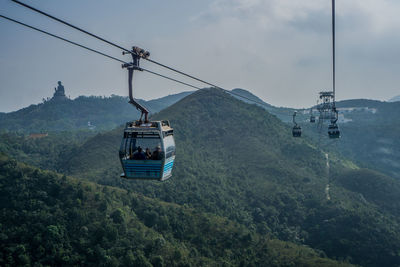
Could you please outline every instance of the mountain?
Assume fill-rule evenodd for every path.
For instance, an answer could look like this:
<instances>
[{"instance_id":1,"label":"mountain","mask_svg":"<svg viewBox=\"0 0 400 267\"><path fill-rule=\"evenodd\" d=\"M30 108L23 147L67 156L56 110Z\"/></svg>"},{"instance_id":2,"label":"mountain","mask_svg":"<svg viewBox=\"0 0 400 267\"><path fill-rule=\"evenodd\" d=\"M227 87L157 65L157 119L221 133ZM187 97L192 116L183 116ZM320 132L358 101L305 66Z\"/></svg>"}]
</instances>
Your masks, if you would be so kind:
<instances>
[{"instance_id":1,"label":"mountain","mask_svg":"<svg viewBox=\"0 0 400 267\"><path fill-rule=\"evenodd\" d=\"M315 126L308 123L309 117L309 110L299 110L297 120L303 128L305 135L312 138L325 149L332 149L341 153L363 167L372 168L391 176L400 178L400 146L398 133L400 125L399 119L400 109L400 102L393 103L361 99L336 102L340 113L339 126L342 132L342 138L334 147L330 146L326 136L326 127L319 131ZM108 98L98 97L79 97L75 100L55 101L46 101L38 105L33 105L15 112L7 113L0 113L0 131L16 131L20 133L39 133L84 130L99 132L110 130L139 116L138 112L130 105L124 97L113 96ZM292 115L295 109L275 107L270 105L248 91L236 88L232 90L235 98L250 104L255 103L236 95L242 95L249 99L262 103L262 107L282 121L292 125ZM149 101L139 100L154 113L156 113L194 92L185 92Z\"/></svg>"},{"instance_id":2,"label":"mountain","mask_svg":"<svg viewBox=\"0 0 400 267\"><path fill-rule=\"evenodd\" d=\"M147 101L145 103L142 99L144 105L151 107L151 111L154 113L160 111L165 108L172 105L180 100L185 97L193 93L193 91L186 91L188 92L184 92L166 96L161 98L156 99Z\"/></svg>"},{"instance_id":3,"label":"mountain","mask_svg":"<svg viewBox=\"0 0 400 267\"><path fill-rule=\"evenodd\" d=\"M303 130L303 135L313 139L316 144L326 150L335 151L352 160L362 167L374 169L393 177L400 178L400 137L398 133L400 132L400 102L384 102L375 100L359 99L339 101L336 103L339 113L339 117L338 124L341 131L341 136L340 141L332 143L327 136L328 121L320 129L317 123L313 124L309 123L310 115L310 109L303 109L297 110L296 122L299 123ZM292 126L292 115L295 110L290 108L266 107L266 110L273 114L282 121ZM314 108L314 114L317 118L318 123L318 113Z\"/></svg>"},{"instance_id":4,"label":"mountain","mask_svg":"<svg viewBox=\"0 0 400 267\"><path fill-rule=\"evenodd\" d=\"M32 105L14 112L0 114L0 130L17 131L26 133L56 131L67 131L87 129L94 129L98 131L110 130L118 126L139 116L139 112L129 104L127 98L114 95L110 97L97 97L93 96L89 97L81 96L73 100L67 99L61 101L57 101L53 99L36 105ZM185 92L173 95L171 95L150 101L138 100L151 111L150 112L155 113L174 103L187 95L191 94L191 92Z\"/></svg>"},{"instance_id":5,"label":"mountain","mask_svg":"<svg viewBox=\"0 0 400 267\"><path fill-rule=\"evenodd\" d=\"M255 102L262 103L262 108L263 106L264 108L268 107L272 108L273 106L265 102L261 99L250 92L244 89L238 88L236 88L230 91L233 93L232 96L238 99L250 104L254 104ZM260 105L261 107L260 103L256 105ZM243 96L243 97L239 97L239 96ZM243 98L244 96L246 98Z\"/></svg>"},{"instance_id":6,"label":"mountain","mask_svg":"<svg viewBox=\"0 0 400 267\"><path fill-rule=\"evenodd\" d=\"M237 88L232 90L233 93L232 96L246 103L251 104L255 104L263 108L269 112L270 113L274 115L282 121L287 123L288 122L292 123L292 115L295 110L290 108L280 107L276 107L269 104L264 101L250 92L244 89ZM239 97L242 96L244 97Z\"/></svg>"},{"instance_id":7,"label":"mountain","mask_svg":"<svg viewBox=\"0 0 400 267\"><path fill-rule=\"evenodd\" d=\"M400 102L394 102L395 105L385 105L385 107L376 107L376 113L367 113L356 114L359 112L345 116L352 120L348 123L342 125L343 139L338 143L338 148L350 157L357 161L361 166L370 167L397 178L400 178L400 142L399 138L400 128L400 119L397 114L400 114Z\"/></svg>"},{"instance_id":8,"label":"mountain","mask_svg":"<svg viewBox=\"0 0 400 267\"><path fill-rule=\"evenodd\" d=\"M148 197L188 207L199 212L204 212L227 218L260 234L308 246L334 259L345 259L351 263L367 266L396 266L400 264L400 218L397 197L400 193L399 181L374 171L361 169L335 152L329 152L329 165L326 161L326 155L309 139L292 139L291 128L263 109L255 105L250 105L238 100L226 93L215 89L204 89L191 94L173 105L154 115L152 119L169 119L174 127L177 147L177 156L172 178L165 182L128 181L118 178L121 171L118 160L118 150L122 128L93 137L76 149L74 153L66 154L62 159L67 174L92 180L102 184L117 186ZM378 195L371 193L372 187L381 190Z\"/></svg>"},{"instance_id":9,"label":"mountain","mask_svg":"<svg viewBox=\"0 0 400 267\"><path fill-rule=\"evenodd\" d=\"M81 96L73 100L65 98L63 101L56 101L52 99L39 104L30 106L14 112L6 113L0 113L0 129L13 132L16 131L23 133L58 131L65 131L84 130L89 129L99 131L110 130L130 120L139 116L139 112L130 105L127 98L114 95L110 97L91 96L89 97ZM193 93L193 90L171 95L160 98L147 101L139 99L140 103L149 109L151 113L156 113L165 108L175 103L181 99ZM237 88L232 90L236 98L250 104L255 103L247 99L262 103L263 107L272 112L277 111L278 117L281 108L276 108L265 102L247 90ZM242 95L248 99L239 97L236 95Z\"/></svg>"},{"instance_id":10,"label":"mountain","mask_svg":"<svg viewBox=\"0 0 400 267\"><path fill-rule=\"evenodd\" d=\"M398 96L396 96L394 97L387 101L390 102L396 102L400 101L400 95Z\"/></svg>"},{"instance_id":11,"label":"mountain","mask_svg":"<svg viewBox=\"0 0 400 267\"><path fill-rule=\"evenodd\" d=\"M382 129L395 129L396 118L385 118L385 114L395 117L397 106L392 103L364 100L342 102L340 108L347 109L345 116L352 120L340 126L343 131L343 138L334 144L314 143L309 138L291 139L291 128L257 105L250 105L238 100L226 93L213 89L208 89L196 92L154 115L153 119L169 119L174 127L177 146L177 157L172 179L163 183L123 180L118 177L121 171L118 160L118 149L123 128L83 138L87 141L62 144L63 138L23 141L23 145L18 145L19 141L4 141L4 150L29 163L47 168L45 161L51 159L49 167L64 173L106 185L117 186L139 195L226 219L257 234L308 246L333 259L345 259L350 262L364 266L396 266L400 264L399 201L400 190L399 181L378 172L364 169L349 161L336 152L352 151L349 136L353 136L353 142L360 144L359 128L354 125L350 128L359 131L346 136L344 126L357 122L361 125L372 123L371 129L377 124L389 119L393 122ZM381 132L383 138L396 139L397 131ZM375 145L373 137L367 147L355 147L353 151L365 151ZM54 149L46 149L54 142ZM329 153L328 166L325 153ZM377 166L374 161L369 167ZM368 132L367 137L376 134ZM336 150L341 144L345 147ZM14 152L15 148L20 154Z\"/></svg>"},{"instance_id":12,"label":"mountain","mask_svg":"<svg viewBox=\"0 0 400 267\"><path fill-rule=\"evenodd\" d=\"M228 219L210 214L202 213L194 209L149 198L129 191L95 184L27 166L0 154L0 217L1 221L0 236L0 266L240 266L350 266L350 265L325 258L319 253L309 248L288 242L283 242L257 233Z\"/></svg>"},{"instance_id":13,"label":"mountain","mask_svg":"<svg viewBox=\"0 0 400 267\"><path fill-rule=\"evenodd\" d=\"M400 115L400 102L384 102L373 100L357 99L353 100L340 101L336 104L339 110L339 127L341 131L341 139L332 147L361 166L374 169L396 178L400 178ZM307 122L308 117L304 116L304 121L302 125L306 135L313 137L316 141L321 142L321 146L326 147L330 146L326 136L327 126L326 124L322 131L322 139L320 136L317 127Z\"/></svg>"}]
</instances>

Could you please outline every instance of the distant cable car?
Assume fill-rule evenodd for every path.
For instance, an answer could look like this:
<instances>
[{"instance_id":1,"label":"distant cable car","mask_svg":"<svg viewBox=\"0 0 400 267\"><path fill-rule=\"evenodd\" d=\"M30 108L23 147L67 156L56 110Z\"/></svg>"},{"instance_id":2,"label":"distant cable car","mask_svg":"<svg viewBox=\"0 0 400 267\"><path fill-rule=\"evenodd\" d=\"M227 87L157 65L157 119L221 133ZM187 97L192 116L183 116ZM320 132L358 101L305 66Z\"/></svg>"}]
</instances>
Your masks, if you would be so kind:
<instances>
[{"instance_id":1,"label":"distant cable car","mask_svg":"<svg viewBox=\"0 0 400 267\"><path fill-rule=\"evenodd\" d=\"M310 112L310 123L315 123L315 116L313 114L313 107L311 107ZM318 103L317 104L318 106Z\"/></svg>"},{"instance_id":2,"label":"distant cable car","mask_svg":"<svg viewBox=\"0 0 400 267\"><path fill-rule=\"evenodd\" d=\"M335 124L330 124L328 128L328 132L329 138L333 139L338 138L340 138L340 132L338 126L334 123Z\"/></svg>"},{"instance_id":3,"label":"distant cable car","mask_svg":"<svg viewBox=\"0 0 400 267\"><path fill-rule=\"evenodd\" d=\"M297 125L293 127L292 132L293 137L301 137L302 131L300 126Z\"/></svg>"},{"instance_id":4,"label":"distant cable car","mask_svg":"<svg viewBox=\"0 0 400 267\"><path fill-rule=\"evenodd\" d=\"M173 136L173 130L168 121L155 121L147 123L137 122L127 122L124 132L124 136L121 143L119 154L122 167L124 172L121 176L122 178L133 179L158 180L162 181L172 177L172 169L175 158L175 144Z\"/></svg>"},{"instance_id":5,"label":"distant cable car","mask_svg":"<svg viewBox=\"0 0 400 267\"><path fill-rule=\"evenodd\" d=\"M297 111L295 111L293 115L293 123L295 124L293 128L292 129L292 133L293 137L301 137L301 135L302 131L300 126L296 123L295 118L297 114Z\"/></svg>"},{"instance_id":6,"label":"distant cable car","mask_svg":"<svg viewBox=\"0 0 400 267\"><path fill-rule=\"evenodd\" d=\"M338 119L338 112L335 106L332 109L332 116L331 123L328 128L328 134L330 139L340 138L340 132L338 127L336 123L337 123Z\"/></svg>"}]
</instances>

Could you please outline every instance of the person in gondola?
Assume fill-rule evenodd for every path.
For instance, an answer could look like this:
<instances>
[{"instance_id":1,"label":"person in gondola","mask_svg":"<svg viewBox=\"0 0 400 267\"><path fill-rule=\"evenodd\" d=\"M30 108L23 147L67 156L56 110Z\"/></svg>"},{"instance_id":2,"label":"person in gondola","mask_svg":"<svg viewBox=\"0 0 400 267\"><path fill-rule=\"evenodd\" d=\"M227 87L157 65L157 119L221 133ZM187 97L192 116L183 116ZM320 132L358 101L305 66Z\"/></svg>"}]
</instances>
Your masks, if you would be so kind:
<instances>
[{"instance_id":1,"label":"person in gondola","mask_svg":"<svg viewBox=\"0 0 400 267\"><path fill-rule=\"evenodd\" d=\"M129 159L132 160L133 160L133 158L134 154L131 150L129 154Z\"/></svg>"},{"instance_id":2,"label":"person in gondola","mask_svg":"<svg viewBox=\"0 0 400 267\"><path fill-rule=\"evenodd\" d=\"M138 151L133 154L133 160L145 160L146 158L145 154L140 146L139 148L138 146Z\"/></svg>"},{"instance_id":3,"label":"person in gondola","mask_svg":"<svg viewBox=\"0 0 400 267\"><path fill-rule=\"evenodd\" d=\"M152 154L149 148L146 148L145 155L147 160L151 159L152 155Z\"/></svg>"},{"instance_id":4,"label":"person in gondola","mask_svg":"<svg viewBox=\"0 0 400 267\"><path fill-rule=\"evenodd\" d=\"M162 160L163 156L163 153L160 146L157 146L155 150L152 155L151 159L154 160Z\"/></svg>"}]
</instances>

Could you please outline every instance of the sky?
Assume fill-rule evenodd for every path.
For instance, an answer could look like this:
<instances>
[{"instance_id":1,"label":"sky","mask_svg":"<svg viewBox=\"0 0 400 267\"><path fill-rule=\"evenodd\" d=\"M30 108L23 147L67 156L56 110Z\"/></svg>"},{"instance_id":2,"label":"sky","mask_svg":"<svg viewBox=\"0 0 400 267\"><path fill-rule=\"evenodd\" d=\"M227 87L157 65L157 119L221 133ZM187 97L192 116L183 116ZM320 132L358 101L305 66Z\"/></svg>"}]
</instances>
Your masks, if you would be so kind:
<instances>
[{"instance_id":1,"label":"sky","mask_svg":"<svg viewBox=\"0 0 400 267\"><path fill-rule=\"evenodd\" d=\"M299 108L315 105L319 91L332 90L331 0L156 0L73 0L65 1L41 0L28 2L33 6L124 47L138 46L150 51L150 58L210 82L226 89L241 88L248 90L272 105ZM117 62L0 18L0 112L9 112L40 102L44 98L51 97L58 81L62 81L68 96L92 95L109 96L113 94L126 96L128 92L127 71ZM400 94L400 0L336 0L336 100L360 98L387 100ZM129 62L129 57L119 50L18 5L9 0L0 0L0 14L4 15L88 46ZM135 74L134 97L148 100L192 89L144 72ZM142 61L141 66L201 87L206 86L160 68L148 62Z\"/></svg>"}]
</instances>

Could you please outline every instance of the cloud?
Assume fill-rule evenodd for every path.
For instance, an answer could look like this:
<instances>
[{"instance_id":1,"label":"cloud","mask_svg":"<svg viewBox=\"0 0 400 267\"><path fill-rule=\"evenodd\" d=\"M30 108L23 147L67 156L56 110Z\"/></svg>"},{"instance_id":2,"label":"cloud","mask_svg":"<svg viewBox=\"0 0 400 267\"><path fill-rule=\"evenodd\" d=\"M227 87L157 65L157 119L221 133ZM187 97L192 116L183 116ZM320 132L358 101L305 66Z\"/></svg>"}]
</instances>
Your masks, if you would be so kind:
<instances>
[{"instance_id":1,"label":"cloud","mask_svg":"<svg viewBox=\"0 0 400 267\"><path fill-rule=\"evenodd\" d=\"M216 0L210 4L209 8L196 16L194 16L194 20L201 20L203 17L208 19L213 18L213 21L221 21L225 19L234 17L246 23L246 21L259 22L258 27L263 27L268 22L278 25L289 24L293 25L294 22L315 21L315 16L323 16L330 21L331 17L331 1L327 0L229 0ZM344 0L340 1L336 1L336 15L347 20L354 21L354 17L358 19L357 27L364 25L364 29L368 29L374 33L391 32L395 29L399 29L400 25L400 18L398 15L400 8L400 1L394 0Z\"/></svg>"},{"instance_id":2,"label":"cloud","mask_svg":"<svg viewBox=\"0 0 400 267\"><path fill-rule=\"evenodd\" d=\"M189 73L228 89L240 87L250 90L267 102L280 106L303 107L314 105L318 91L331 89L331 0L222 0L158 2L154 0L138 6L127 0L120 6L107 1L96 1L96 10L89 4L54 4L50 1L37 6L66 18L124 46L139 45L151 51L151 58ZM337 99L361 98L388 99L398 94L400 55L399 50L400 0L336 0L337 18ZM113 62L105 61L96 55L88 55L75 48L25 30L21 30L19 26L3 23L0 28L7 38L1 43L4 51L2 58L2 95L5 103L14 101L6 88L13 88L14 98L20 99L19 95L25 96L24 91L35 92L43 87L37 101L53 87L54 80L62 79L73 96L81 94L126 94L126 74ZM188 88L144 73L136 76L135 81L136 97L148 99L187 90ZM54 28L43 19L40 24L37 20L33 24L66 36L82 42L81 36L68 35L64 27ZM36 72L24 72L29 83L16 78L20 72L20 62L28 62ZM144 67L183 79L153 65L142 62ZM26 43L32 51L28 57L18 52L26 50ZM135 8L135 26L132 26L131 9ZM14 13L21 17L26 16L16 8ZM84 43L90 46L95 43L85 39ZM103 19L99 19L102 13L109 14ZM24 17L24 21L29 22L34 18ZM111 53L118 52L112 49L103 51ZM29 96L24 103L32 103ZM96 44L93 48L106 49Z\"/></svg>"},{"instance_id":3,"label":"cloud","mask_svg":"<svg viewBox=\"0 0 400 267\"><path fill-rule=\"evenodd\" d=\"M200 73L228 86L248 88L268 101L281 105L301 106L313 104L316 92L331 88L331 0L216 0L209 5L208 9L192 17L191 22L197 29L192 33L187 33L180 41L184 44L190 43L197 54L193 59L200 62L209 55L209 59L213 61L213 75L197 68ZM400 25L400 1L386 0L336 0L337 22L337 53L338 93L339 99L360 97L381 99L394 95L399 81L393 70L394 65L399 65L400 56L397 51L400 40L397 35ZM387 89L387 95L379 96L383 91L375 92L377 87ZM205 66L200 64L200 69Z\"/></svg>"}]
</instances>

